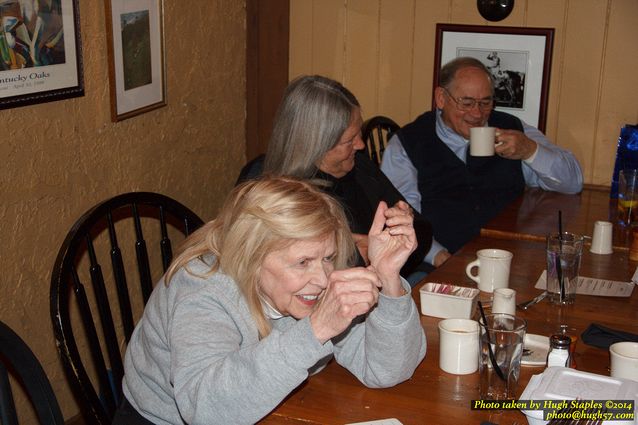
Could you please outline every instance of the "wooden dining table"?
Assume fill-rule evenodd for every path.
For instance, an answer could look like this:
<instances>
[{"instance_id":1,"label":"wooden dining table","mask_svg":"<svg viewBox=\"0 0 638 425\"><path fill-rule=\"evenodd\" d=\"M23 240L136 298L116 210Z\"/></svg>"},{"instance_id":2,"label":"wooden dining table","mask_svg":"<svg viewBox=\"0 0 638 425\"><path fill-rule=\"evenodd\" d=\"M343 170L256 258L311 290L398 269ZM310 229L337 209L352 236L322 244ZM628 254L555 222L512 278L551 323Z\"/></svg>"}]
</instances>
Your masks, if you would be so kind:
<instances>
[{"instance_id":1,"label":"wooden dining table","mask_svg":"<svg viewBox=\"0 0 638 425\"><path fill-rule=\"evenodd\" d=\"M611 221L613 225L613 244L616 250L627 250L632 240L632 227L624 225L617 220L617 200L610 198L609 187L590 185L585 187L581 193L575 194L564 194L546 191L539 188L527 188L524 194L505 208L493 219L481 229L481 235L500 238L544 241L547 234L558 230L558 211L561 211L563 230L581 235L592 236L595 221Z\"/></svg>"},{"instance_id":2,"label":"wooden dining table","mask_svg":"<svg viewBox=\"0 0 638 425\"><path fill-rule=\"evenodd\" d=\"M403 424L479 424L486 422L502 425L527 423L524 414L516 410L471 410L471 401L479 399L479 372L455 376L439 369L439 343L438 324L441 319L421 314L421 322L427 338L427 354L409 380L391 388L379 389L367 388L352 375L333 360L323 371L311 377L286 398L261 424L344 424L392 418L396 418ZM549 336L557 331L561 325L567 325L568 334L578 336L573 357L576 369L609 376L609 351L586 344L579 337L593 323L638 335L638 290L634 289L630 297L609 297L577 295L574 305L561 306L553 305L544 300L525 311L517 311L517 315L527 320L527 333ZM490 223L492 227L520 236L498 234L494 237L482 234L471 241L455 254L442 266L430 274L412 290L412 296L420 311L420 287L429 282L440 282L475 288L475 283L466 276L465 269L467 264L475 259L477 250L485 248L505 249L514 253L511 267L509 287L516 290L517 302L528 300L542 291L533 287L545 267L545 247L543 241L525 236L540 233L545 219L544 214L533 212L537 219L526 221ZM612 255L596 255L585 249L583 253L580 274L588 277L630 282L638 264L629 260L628 250L615 249ZM571 217L584 228L600 217L589 217L594 209L588 209L585 201L576 213L565 207L565 217ZM522 366L516 393L517 399L533 375L542 373L545 366ZM492 294L481 292L479 298L488 305ZM555 208L546 212L555 218ZM513 214L509 219L526 217ZM519 208L525 199L519 199Z\"/></svg>"}]
</instances>

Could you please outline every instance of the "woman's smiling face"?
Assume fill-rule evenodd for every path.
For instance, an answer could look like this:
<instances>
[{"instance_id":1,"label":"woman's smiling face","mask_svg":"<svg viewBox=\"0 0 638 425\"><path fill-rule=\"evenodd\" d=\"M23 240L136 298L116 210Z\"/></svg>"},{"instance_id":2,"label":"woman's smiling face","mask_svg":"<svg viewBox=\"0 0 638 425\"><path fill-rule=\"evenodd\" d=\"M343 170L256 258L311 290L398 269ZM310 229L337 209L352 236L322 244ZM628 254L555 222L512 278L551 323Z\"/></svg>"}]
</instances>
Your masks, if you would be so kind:
<instances>
[{"instance_id":1,"label":"woman's smiling face","mask_svg":"<svg viewBox=\"0 0 638 425\"><path fill-rule=\"evenodd\" d=\"M321 295L327 286L329 274L334 270L335 247L335 236L331 235L318 239L297 241L285 248L271 252L267 254L260 268L259 291L268 303L283 315L301 319L309 315L313 310Z\"/></svg>"}]
</instances>

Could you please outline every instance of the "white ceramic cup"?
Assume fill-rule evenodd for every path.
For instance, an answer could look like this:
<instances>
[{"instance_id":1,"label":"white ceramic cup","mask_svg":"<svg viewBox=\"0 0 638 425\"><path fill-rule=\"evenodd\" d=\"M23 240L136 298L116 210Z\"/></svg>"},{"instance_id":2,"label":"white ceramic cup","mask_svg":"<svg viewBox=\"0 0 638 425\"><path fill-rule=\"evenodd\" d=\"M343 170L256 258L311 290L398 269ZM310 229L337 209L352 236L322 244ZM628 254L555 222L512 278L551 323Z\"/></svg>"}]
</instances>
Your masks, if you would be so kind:
<instances>
[{"instance_id":1,"label":"white ceramic cup","mask_svg":"<svg viewBox=\"0 0 638 425\"><path fill-rule=\"evenodd\" d=\"M590 252L597 254L613 254L612 243L613 226L611 222L605 221L596 221L595 223Z\"/></svg>"},{"instance_id":2,"label":"white ceramic cup","mask_svg":"<svg viewBox=\"0 0 638 425\"><path fill-rule=\"evenodd\" d=\"M448 373L462 375L473 373L478 370L479 332L478 324L476 321L467 319L446 319L439 322L438 326L439 330L440 341L439 365L442 370Z\"/></svg>"},{"instance_id":3,"label":"white ceramic cup","mask_svg":"<svg viewBox=\"0 0 638 425\"><path fill-rule=\"evenodd\" d=\"M638 342L619 342L611 345L609 349L610 353L611 367L611 371L610 376L618 378L630 379L638 382Z\"/></svg>"},{"instance_id":4,"label":"white ceramic cup","mask_svg":"<svg viewBox=\"0 0 638 425\"><path fill-rule=\"evenodd\" d=\"M490 293L499 288L504 288L508 287L511 261L513 256L511 252L499 249L484 249L477 251L477 259L467 265L466 269L466 273L468 277L476 282L479 290ZM471 274L474 267L478 267L479 271L478 275Z\"/></svg>"},{"instance_id":5,"label":"white ceramic cup","mask_svg":"<svg viewBox=\"0 0 638 425\"><path fill-rule=\"evenodd\" d=\"M482 157L491 156L495 155L495 127L472 127L470 130L470 155Z\"/></svg>"},{"instance_id":6,"label":"white ceramic cup","mask_svg":"<svg viewBox=\"0 0 638 425\"><path fill-rule=\"evenodd\" d=\"M493 291L492 313L502 313L511 315L515 317L516 309L516 291L512 289L508 288L498 288Z\"/></svg>"}]
</instances>

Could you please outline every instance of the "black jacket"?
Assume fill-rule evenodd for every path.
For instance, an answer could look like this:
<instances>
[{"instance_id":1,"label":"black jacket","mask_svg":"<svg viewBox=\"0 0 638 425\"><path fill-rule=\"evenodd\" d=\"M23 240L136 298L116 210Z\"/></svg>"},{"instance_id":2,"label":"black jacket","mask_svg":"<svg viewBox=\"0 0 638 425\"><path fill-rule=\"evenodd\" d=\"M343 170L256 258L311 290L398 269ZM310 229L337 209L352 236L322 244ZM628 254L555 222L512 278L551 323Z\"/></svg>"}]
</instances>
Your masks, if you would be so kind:
<instances>
[{"instance_id":1,"label":"black jacket","mask_svg":"<svg viewBox=\"0 0 638 425\"><path fill-rule=\"evenodd\" d=\"M364 152L357 152L355 158L355 166L347 175L339 179L319 171L316 177L328 181L330 184L322 189L337 199L343 207L350 224L350 228L353 233L367 234L371 226L377 206L382 199L390 206L401 200L406 201L388 179ZM430 248L432 239L432 228L429 222L415 211L414 226L418 244L417 249L411 255L400 273L405 277L417 270L429 271L433 268L423 262L423 258ZM259 176L263 169L264 156L260 156L246 165L241 173L237 183ZM363 261L359 257L357 265L363 265Z\"/></svg>"}]
</instances>

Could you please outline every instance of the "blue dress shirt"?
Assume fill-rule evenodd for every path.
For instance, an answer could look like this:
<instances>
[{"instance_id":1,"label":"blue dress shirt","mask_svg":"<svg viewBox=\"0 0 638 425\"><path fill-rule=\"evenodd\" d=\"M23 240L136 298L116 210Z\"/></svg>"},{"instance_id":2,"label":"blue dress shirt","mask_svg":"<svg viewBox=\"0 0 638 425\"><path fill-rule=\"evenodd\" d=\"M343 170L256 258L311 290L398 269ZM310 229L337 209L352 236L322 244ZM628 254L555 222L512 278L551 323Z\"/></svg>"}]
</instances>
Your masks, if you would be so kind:
<instances>
[{"instance_id":1,"label":"blue dress shirt","mask_svg":"<svg viewBox=\"0 0 638 425\"><path fill-rule=\"evenodd\" d=\"M537 149L533 156L521 162L523 175L526 185L532 187L539 187L546 190L570 194L582 191L583 181L582 171L578 161L572 153L551 143L541 131L521 121L523 125L525 135L537 143ZM390 140L382 158L381 169L414 209L420 212L421 208L421 195L418 189L417 178L418 172L410 160L397 135L394 135ZM441 111L437 109L436 124L436 131L438 136L459 159L465 163L469 141L454 131L445 124L441 116ZM446 248L433 239L431 247L424 260L432 265L434 258L439 251Z\"/></svg>"}]
</instances>

